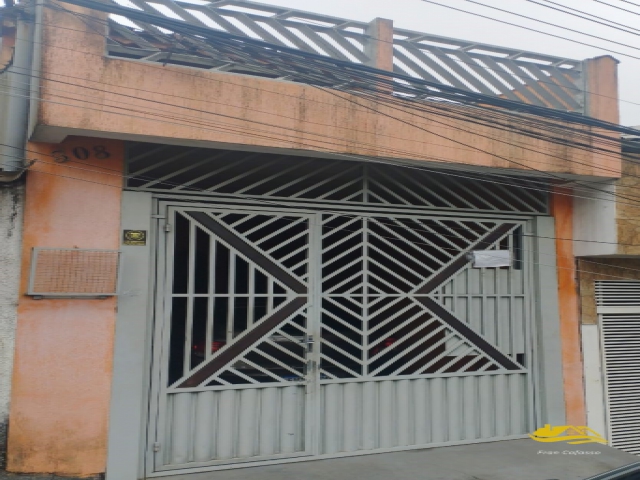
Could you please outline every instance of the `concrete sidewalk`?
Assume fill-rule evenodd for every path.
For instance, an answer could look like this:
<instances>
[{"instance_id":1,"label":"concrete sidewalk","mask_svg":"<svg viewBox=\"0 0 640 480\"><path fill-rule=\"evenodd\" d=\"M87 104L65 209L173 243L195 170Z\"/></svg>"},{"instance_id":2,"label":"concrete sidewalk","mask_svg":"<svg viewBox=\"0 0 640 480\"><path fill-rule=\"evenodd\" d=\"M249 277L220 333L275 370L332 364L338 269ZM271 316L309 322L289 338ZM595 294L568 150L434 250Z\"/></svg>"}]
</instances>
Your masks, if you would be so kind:
<instances>
[{"instance_id":1,"label":"concrete sidewalk","mask_svg":"<svg viewBox=\"0 0 640 480\"><path fill-rule=\"evenodd\" d=\"M169 476L166 480L281 480L285 478L308 480L513 480L581 480L626 465L640 461L639 457L599 444L576 445L539 443L528 439L516 440L368 455L335 459L309 461L260 467L241 468L196 474ZM0 472L0 480L76 480L53 475L16 475ZM554 454L540 452L559 452Z\"/></svg>"},{"instance_id":2,"label":"concrete sidewalk","mask_svg":"<svg viewBox=\"0 0 640 480\"><path fill-rule=\"evenodd\" d=\"M228 470L197 474L173 476L169 480L281 480L285 478L309 480L531 480L581 480L640 460L636 456L599 444L576 445L540 443L527 439L418 450L371 455ZM558 454L541 453L554 451Z\"/></svg>"}]
</instances>

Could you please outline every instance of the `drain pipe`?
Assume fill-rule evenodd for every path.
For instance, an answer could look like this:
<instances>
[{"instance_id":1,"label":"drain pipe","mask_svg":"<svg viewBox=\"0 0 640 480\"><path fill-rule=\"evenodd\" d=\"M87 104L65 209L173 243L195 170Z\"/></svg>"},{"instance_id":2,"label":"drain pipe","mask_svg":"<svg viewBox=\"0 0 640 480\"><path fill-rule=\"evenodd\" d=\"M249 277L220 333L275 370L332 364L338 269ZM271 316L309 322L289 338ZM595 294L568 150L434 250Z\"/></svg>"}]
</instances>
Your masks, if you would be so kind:
<instances>
[{"instance_id":1,"label":"drain pipe","mask_svg":"<svg viewBox=\"0 0 640 480\"><path fill-rule=\"evenodd\" d=\"M0 182L4 183L13 181L20 177L25 170L25 149L27 138L30 89L30 78L32 62L32 44L34 24L24 17L29 15L28 10L20 5L16 7L5 7L9 10L14 10L16 19L15 41L12 56L8 65L0 75L0 84L3 88L0 92L0 104L2 112L0 135Z\"/></svg>"}]
</instances>

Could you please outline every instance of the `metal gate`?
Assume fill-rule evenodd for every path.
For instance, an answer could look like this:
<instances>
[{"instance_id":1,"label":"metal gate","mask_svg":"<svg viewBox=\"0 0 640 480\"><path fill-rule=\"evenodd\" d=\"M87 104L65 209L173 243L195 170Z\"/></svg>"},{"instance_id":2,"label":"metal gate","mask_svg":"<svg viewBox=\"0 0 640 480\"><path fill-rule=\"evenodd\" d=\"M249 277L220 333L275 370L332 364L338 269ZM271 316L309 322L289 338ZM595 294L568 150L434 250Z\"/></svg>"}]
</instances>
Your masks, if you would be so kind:
<instances>
[{"instance_id":1,"label":"metal gate","mask_svg":"<svg viewBox=\"0 0 640 480\"><path fill-rule=\"evenodd\" d=\"M521 436L532 428L530 301L531 252L527 242L527 221L474 216L343 213L263 209L238 206L225 209L173 204L166 209L166 233L160 236L158 275L162 280L158 295L150 431L151 471L164 474L213 468L230 464L282 461L294 457L347 455ZM500 268L472 268L468 254L477 250L510 250L512 266Z\"/></svg>"},{"instance_id":2,"label":"metal gate","mask_svg":"<svg viewBox=\"0 0 640 480\"><path fill-rule=\"evenodd\" d=\"M640 348L640 282L629 280L622 281L612 280L595 281L595 290L601 339L606 408L607 437L611 446L636 455L640 455L640 420L638 414L640 410L640 363L639 359Z\"/></svg>"}]
</instances>

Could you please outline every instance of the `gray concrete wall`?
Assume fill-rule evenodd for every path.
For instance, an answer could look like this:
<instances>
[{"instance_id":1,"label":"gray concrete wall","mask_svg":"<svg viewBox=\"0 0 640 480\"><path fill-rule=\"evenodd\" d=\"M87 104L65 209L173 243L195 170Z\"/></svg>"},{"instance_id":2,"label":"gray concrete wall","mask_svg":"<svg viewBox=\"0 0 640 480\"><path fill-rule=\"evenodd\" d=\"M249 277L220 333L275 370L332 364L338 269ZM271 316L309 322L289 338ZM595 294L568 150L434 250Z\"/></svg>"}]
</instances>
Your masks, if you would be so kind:
<instances>
[{"instance_id":1,"label":"gray concrete wall","mask_svg":"<svg viewBox=\"0 0 640 480\"><path fill-rule=\"evenodd\" d=\"M16 310L19 290L21 245L24 195L23 181L16 184L6 185L0 184L0 470L5 467L5 457L9 407L13 361L16 320Z\"/></svg>"}]
</instances>

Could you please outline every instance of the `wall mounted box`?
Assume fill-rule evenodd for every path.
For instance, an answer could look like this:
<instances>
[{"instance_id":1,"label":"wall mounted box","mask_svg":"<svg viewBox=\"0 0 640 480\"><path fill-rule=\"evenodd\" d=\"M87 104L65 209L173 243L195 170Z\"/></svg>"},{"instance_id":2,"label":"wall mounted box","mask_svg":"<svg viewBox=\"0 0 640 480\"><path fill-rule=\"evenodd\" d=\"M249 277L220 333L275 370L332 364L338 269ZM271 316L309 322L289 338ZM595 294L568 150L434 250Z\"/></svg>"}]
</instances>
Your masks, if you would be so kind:
<instances>
[{"instance_id":1,"label":"wall mounted box","mask_svg":"<svg viewBox=\"0 0 640 480\"><path fill-rule=\"evenodd\" d=\"M32 260L27 294L39 298L104 298L117 295L120 275L121 261L121 252L117 250L50 248L35 247L32 252Z\"/></svg>"}]
</instances>

